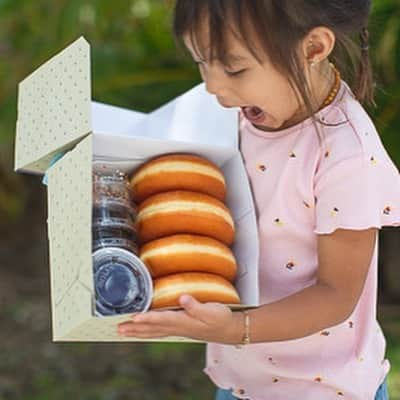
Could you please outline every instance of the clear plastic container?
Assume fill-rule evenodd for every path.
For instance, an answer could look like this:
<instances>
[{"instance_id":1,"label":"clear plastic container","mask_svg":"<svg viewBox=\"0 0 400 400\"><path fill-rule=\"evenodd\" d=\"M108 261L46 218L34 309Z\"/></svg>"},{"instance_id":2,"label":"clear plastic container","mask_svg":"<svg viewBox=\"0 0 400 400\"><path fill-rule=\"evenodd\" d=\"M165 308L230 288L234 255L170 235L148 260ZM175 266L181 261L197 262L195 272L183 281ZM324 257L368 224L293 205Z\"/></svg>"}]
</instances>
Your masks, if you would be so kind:
<instances>
[{"instance_id":1,"label":"clear plastic container","mask_svg":"<svg viewBox=\"0 0 400 400\"><path fill-rule=\"evenodd\" d=\"M93 252L100 248L111 247L120 247L130 251L137 255L138 255L137 236L136 230L130 226L97 226L92 229L93 242L92 248Z\"/></svg>"},{"instance_id":2,"label":"clear plastic container","mask_svg":"<svg viewBox=\"0 0 400 400\"><path fill-rule=\"evenodd\" d=\"M116 171L112 174L102 175L98 172L93 174L93 203L96 204L104 200L111 202L123 203L129 206L132 202L131 193L128 179L126 174L120 171Z\"/></svg>"},{"instance_id":3,"label":"clear plastic container","mask_svg":"<svg viewBox=\"0 0 400 400\"><path fill-rule=\"evenodd\" d=\"M105 226L132 227L134 230L136 214L134 210L126 207L120 204L103 202L99 208L96 204L93 207L93 227L101 226Z\"/></svg>"},{"instance_id":4,"label":"clear plastic container","mask_svg":"<svg viewBox=\"0 0 400 400\"><path fill-rule=\"evenodd\" d=\"M137 213L136 206L130 199L130 193L127 176L126 174L117 171L111 174L102 176L98 174L94 174L93 186L94 190L92 216L93 251L106 247L120 247L138 254L137 237L137 233L135 227L135 220Z\"/></svg>"},{"instance_id":5,"label":"clear plastic container","mask_svg":"<svg viewBox=\"0 0 400 400\"><path fill-rule=\"evenodd\" d=\"M137 213L136 207L132 200L127 175L116 171L111 174L109 170L108 175L94 174L93 181L93 200L92 237L93 266L95 289L95 301L96 307L95 314L100 316L139 312L146 311L150 306L152 298L152 281L150 273L138 256L138 239L135 227L135 220Z\"/></svg>"},{"instance_id":6,"label":"clear plastic container","mask_svg":"<svg viewBox=\"0 0 400 400\"><path fill-rule=\"evenodd\" d=\"M129 204L122 202L118 202L107 199L103 199L97 201L93 203L93 218L98 218L107 219L111 218L128 219L135 219L137 215L137 209L136 205L132 202Z\"/></svg>"},{"instance_id":7,"label":"clear plastic container","mask_svg":"<svg viewBox=\"0 0 400 400\"><path fill-rule=\"evenodd\" d=\"M147 268L139 257L124 249L115 247L110 247L97 250L93 254L95 293L96 307L95 314L100 316L139 312L144 312L148 310L151 304L153 293L153 285L151 276Z\"/></svg>"}]
</instances>

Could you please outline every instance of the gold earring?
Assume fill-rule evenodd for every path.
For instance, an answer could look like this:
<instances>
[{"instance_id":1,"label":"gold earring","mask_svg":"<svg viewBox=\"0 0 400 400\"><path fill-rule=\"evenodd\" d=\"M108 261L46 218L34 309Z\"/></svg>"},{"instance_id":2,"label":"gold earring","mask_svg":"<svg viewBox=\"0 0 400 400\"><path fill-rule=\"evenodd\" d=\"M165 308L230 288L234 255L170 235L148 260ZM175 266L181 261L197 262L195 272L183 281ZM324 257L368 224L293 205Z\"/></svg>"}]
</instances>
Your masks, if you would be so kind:
<instances>
[{"instance_id":1,"label":"gold earring","mask_svg":"<svg viewBox=\"0 0 400 400\"><path fill-rule=\"evenodd\" d=\"M311 60L310 62L310 66L313 67L317 64L318 64L319 61L317 60Z\"/></svg>"},{"instance_id":2,"label":"gold earring","mask_svg":"<svg viewBox=\"0 0 400 400\"><path fill-rule=\"evenodd\" d=\"M310 60L310 66L313 67L319 62L316 60ZM314 45L313 41L311 40L310 39L308 46L309 47L313 47ZM311 57L312 56L315 54L311 53Z\"/></svg>"}]
</instances>

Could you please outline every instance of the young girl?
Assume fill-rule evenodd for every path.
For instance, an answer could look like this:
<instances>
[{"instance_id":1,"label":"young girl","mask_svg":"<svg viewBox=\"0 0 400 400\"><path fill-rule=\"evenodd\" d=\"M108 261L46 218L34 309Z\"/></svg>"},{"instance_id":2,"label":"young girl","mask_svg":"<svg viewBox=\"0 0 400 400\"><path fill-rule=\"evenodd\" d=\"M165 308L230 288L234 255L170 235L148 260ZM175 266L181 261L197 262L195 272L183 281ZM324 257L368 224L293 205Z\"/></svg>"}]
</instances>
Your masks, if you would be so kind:
<instances>
[{"instance_id":1,"label":"young girl","mask_svg":"<svg viewBox=\"0 0 400 400\"><path fill-rule=\"evenodd\" d=\"M252 188L257 213L260 242L259 278L261 306L246 312L233 312L223 304L198 302L191 296L181 295L182 311L153 311L133 317L133 322L120 324L119 333L144 338L178 335L207 341L207 365L204 371L218 387L216 399L287 400L297 399L318 400L350 399L359 400L388 399L385 378L391 365L385 358L385 339L376 318L378 229L384 225L400 225L400 182L399 173L384 148L372 122L359 102L373 102L373 89L369 62L367 21L370 8L370 1L254 0L177 0L174 24L176 36L182 38L199 67L208 91L225 107L240 107L240 128L241 150ZM356 74L346 82L340 78L353 59ZM362 39L356 47L351 39L359 33Z\"/></svg>"}]
</instances>

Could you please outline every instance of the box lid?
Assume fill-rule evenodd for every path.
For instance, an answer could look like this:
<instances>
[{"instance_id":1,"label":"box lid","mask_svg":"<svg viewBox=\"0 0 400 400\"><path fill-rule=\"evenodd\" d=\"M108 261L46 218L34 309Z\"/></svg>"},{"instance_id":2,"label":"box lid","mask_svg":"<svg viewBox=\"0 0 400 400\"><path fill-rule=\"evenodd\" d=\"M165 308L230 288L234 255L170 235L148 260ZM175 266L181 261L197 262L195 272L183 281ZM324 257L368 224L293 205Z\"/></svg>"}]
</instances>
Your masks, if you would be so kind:
<instances>
[{"instance_id":1,"label":"box lid","mask_svg":"<svg viewBox=\"0 0 400 400\"><path fill-rule=\"evenodd\" d=\"M15 162L15 170L21 170L36 173L43 173L48 167L52 158L59 152L69 150L81 139L91 131L91 92L90 69L90 48L89 43L81 37L58 54L52 58L19 83L18 90L18 111L16 127Z\"/></svg>"},{"instance_id":2,"label":"box lid","mask_svg":"<svg viewBox=\"0 0 400 400\"><path fill-rule=\"evenodd\" d=\"M185 142L223 147L229 148L237 150L239 145L238 134L238 121L239 117L237 108L224 108L218 102L216 96L207 92L205 84L201 83L155 110L142 119L133 127L131 135L151 137L152 138Z\"/></svg>"},{"instance_id":3,"label":"box lid","mask_svg":"<svg viewBox=\"0 0 400 400\"><path fill-rule=\"evenodd\" d=\"M151 138L157 140L164 140L211 146L216 146L232 150L237 150L239 145L238 130L238 108L225 108L220 105L215 96L207 92L205 84L201 83L166 103L148 114L141 113L136 111L92 101L92 133L96 135L103 134L114 136L141 137Z\"/></svg>"}]
</instances>

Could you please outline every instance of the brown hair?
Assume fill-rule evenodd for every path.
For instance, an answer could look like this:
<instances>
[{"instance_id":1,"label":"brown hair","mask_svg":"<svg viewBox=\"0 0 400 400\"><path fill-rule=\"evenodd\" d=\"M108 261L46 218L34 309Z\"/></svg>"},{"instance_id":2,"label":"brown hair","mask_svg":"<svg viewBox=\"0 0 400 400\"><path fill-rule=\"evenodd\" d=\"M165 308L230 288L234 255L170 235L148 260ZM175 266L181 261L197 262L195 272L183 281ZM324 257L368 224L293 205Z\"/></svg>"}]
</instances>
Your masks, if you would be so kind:
<instances>
[{"instance_id":1,"label":"brown hair","mask_svg":"<svg viewBox=\"0 0 400 400\"><path fill-rule=\"evenodd\" d=\"M330 58L352 89L358 101L375 106L373 78L368 49L368 32L367 27L371 0L332 0L328 1L312 0L176 0L173 27L175 37L178 41L184 34L189 34L194 44L198 43L198 34L204 21L208 21L210 49L208 54L211 59L216 58L223 62L226 49L224 32L228 30L242 38L249 37L249 30L253 29L271 63L288 78L290 84L298 90L306 107L312 116L311 96L297 51L298 43L315 27L324 26L332 30L336 38L336 42ZM245 47L260 61L251 43L245 42Z\"/></svg>"}]
</instances>

